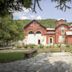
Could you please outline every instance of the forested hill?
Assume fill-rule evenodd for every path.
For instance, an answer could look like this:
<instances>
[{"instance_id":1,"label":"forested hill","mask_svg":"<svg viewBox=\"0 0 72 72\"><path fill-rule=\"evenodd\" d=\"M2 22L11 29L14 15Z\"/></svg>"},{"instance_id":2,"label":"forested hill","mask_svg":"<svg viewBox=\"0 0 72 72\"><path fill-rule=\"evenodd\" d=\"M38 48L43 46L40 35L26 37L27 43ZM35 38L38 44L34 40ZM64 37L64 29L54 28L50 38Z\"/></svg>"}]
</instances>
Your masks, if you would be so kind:
<instances>
[{"instance_id":1,"label":"forested hill","mask_svg":"<svg viewBox=\"0 0 72 72\"><path fill-rule=\"evenodd\" d=\"M56 26L56 20L54 19L48 19L44 20L39 20L38 22L44 26L47 27L52 27L52 28Z\"/></svg>"},{"instance_id":2,"label":"forested hill","mask_svg":"<svg viewBox=\"0 0 72 72\"><path fill-rule=\"evenodd\" d=\"M43 20L37 20L39 23L46 27L55 28L56 24L56 19L45 19ZM16 24L22 24L24 28L24 26L25 26L33 20L16 20L14 21L18 23ZM70 25L70 23L67 24Z\"/></svg>"}]
</instances>

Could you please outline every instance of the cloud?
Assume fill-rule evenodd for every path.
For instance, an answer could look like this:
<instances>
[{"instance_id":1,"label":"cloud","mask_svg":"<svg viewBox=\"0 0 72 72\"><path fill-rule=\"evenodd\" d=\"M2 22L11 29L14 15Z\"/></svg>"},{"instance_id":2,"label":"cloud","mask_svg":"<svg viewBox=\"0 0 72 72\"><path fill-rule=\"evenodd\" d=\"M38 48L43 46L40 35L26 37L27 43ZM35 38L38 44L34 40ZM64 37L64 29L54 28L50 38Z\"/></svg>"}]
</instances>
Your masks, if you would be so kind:
<instances>
[{"instance_id":1,"label":"cloud","mask_svg":"<svg viewBox=\"0 0 72 72\"><path fill-rule=\"evenodd\" d=\"M25 19L29 19L29 16L27 16L28 14L31 10L31 8L27 8L27 9L24 7L21 8L24 10L20 11L14 11L13 14L13 19L16 20L21 19L21 20Z\"/></svg>"},{"instance_id":2,"label":"cloud","mask_svg":"<svg viewBox=\"0 0 72 72\"><path fill-rule=\"evenodd\" d=\"M18 20L21 19L19 20L29 19L29 17L23 12L14 12L13 14L13 18L14 20Z\"/></svg>"},{"instance_id":3,"label":"cloud","mask_svg":"<svg viewBox=\"0 0 72 72\"><path fill-rule=\"evenodd\" d=\"M24 7L22 8L25 13L29 13L31 10L31 8L27 8L27 9Z\"/></svg>"},{"instance_id":4,"label":"cloud","mask_svg":"<svg viewBox=\"0 0 72 72\"><path fill-rule=\"evenodd\" d=\"M18 19L23 20L28 19L28 17L24 16L23 16Z\"/></svg>"},{"instance_id":5,"label":"cloud","mask_svg":"<svg viewBox=\"0 0 72 72\"><path fill-rule=\"evenodd\" d=\"M42 18L42 17L38 15L39 16L34 15L30 15L31 20L32 19L41 20Z\"/></svg>"},{"instance_id":6,"label":"cloud","mask_svg":"<svg viewBox=\"0 0 72 72\"><path fill-rule=\"evenodd\" d=\"M34 15L30 15L31 20L32 19L36 19L36 16Z\"/></svg>"},{"instance_id":7,"label":"cloud","mask_svg":"<svg viewBox=\"0 0 72 72\"><path fill-rule=\"evenodd\" d=\"M29 9L24 8L24 11L19 12L18 10L18 12L14 12L13 15L13 19L16 20L20 20L18 19L22 20L29 19L33 20L33 19L37 20L41 20L43 18L39 15L31 14L27 13L29 12ZM26 13L25 14L25 12L26 12Z\"/></svg>"},{"instance_id":8,"label":"cloud","mask_svg":"<svg viewBox=\"0 0 72 72\"><path fill-rule=\"evenodd\" d=\"M41 16L37 16L36 18L37 20L41 20L43 18Z\"/></svg>"}]
</instances>

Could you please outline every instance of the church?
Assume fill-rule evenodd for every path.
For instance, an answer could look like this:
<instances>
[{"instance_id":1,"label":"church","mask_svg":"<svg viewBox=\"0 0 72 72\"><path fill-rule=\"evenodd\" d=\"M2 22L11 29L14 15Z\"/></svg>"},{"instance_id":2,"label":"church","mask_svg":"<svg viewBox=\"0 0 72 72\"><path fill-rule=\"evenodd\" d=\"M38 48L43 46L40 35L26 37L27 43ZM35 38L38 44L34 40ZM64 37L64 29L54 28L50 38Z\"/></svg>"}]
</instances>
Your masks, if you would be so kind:
<instances>
[{"instance_id":1,"label":"church","mask_svg":"<svg viewBox=\"0 0 72 72\"><path fill-rule=\"evenodd\" d=\"M46 27L41 24L36 20L33 20L25 26L23 30L24 30L24 34L25 36L24 40L25 44L31 44L40 45L38 44L47 45L60 44L72 44L72 26L68 24L67 23L65 20L61 19L59 20L58 20L55 22L56 24L55 28L47 27Z\"/></svg>"}]
</instances>

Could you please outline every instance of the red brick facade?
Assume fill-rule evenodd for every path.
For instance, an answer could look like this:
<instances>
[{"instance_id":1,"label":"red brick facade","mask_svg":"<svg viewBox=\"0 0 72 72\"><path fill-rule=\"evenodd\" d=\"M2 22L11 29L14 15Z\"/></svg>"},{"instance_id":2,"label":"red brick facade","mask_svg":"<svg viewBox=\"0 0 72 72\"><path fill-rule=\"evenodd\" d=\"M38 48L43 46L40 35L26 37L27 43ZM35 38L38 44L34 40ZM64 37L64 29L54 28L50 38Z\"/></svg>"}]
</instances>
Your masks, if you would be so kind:
<instances>
[{"instance_id":1,"label":"red brick facade","mask_svg":"<svg viewBox=\"0 0 72 72\"><path fill-rule=\"evenodd\" d=\"M29 26L24 27L24 31L25 35L29 35L27 34L31 31L35 33L34 34L38 31L40 31L42 35L45 35L46 33L46 28L41 25L41 24L34 20L32 22L27 25Z\"/></svg>"},{"instance_id":2,"label":"red brick facade","mask_svg":"<svg viewBox=\"0 0 72 72\"><path fill-rule=\"evenodd\" d=\"M67 44L72 44L72 36L68 36L66 37L67 41Z\"/></svg>"},{"instance_id":3,"label":"red brick facade","mask_svg":"<svg viewBox=\"0 0 72 72\"><path fill-rule=\"evenodd\" d=\"M46 38L46 40L45 40L46 42L44 42L45 44L50 44L51 42L52 44L58 44L58 43L68 43L68 44L72 44L72 33L71 34L72 30L70 30L71 27L65 24L66 22L63 20L62 19L56 22L56 27L55 28L47 28L43 26L40 23L35 20L34 20L28 24L24 27L24 32L27 37L30 31L32 31L33 33L36 34L36 32L38 32L38 31L41 32L41 36L44 36L45 37L44 39ZM70 32L67 32L67 31L70 31ZM67 33L66 33L67 32Z\"/></svg>"}]
</instances>

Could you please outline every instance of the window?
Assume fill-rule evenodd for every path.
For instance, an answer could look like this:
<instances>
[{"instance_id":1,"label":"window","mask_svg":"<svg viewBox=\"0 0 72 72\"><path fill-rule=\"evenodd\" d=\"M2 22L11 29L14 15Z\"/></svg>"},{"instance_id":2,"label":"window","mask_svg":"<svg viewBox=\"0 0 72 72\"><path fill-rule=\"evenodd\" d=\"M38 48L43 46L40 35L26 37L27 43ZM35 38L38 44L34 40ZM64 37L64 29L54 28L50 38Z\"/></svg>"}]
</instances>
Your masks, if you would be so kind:
<instances>
[{"instance_id":1,"label":"window","mask_svg":"<svg viewBox=\"0 0 72 72\"><path fill-rule=\"evenodd\" d=\"M64 35L65 33L65 28L63 27L61 27L61 34Z\"/></svg>"},{"instance_id":2,"label":"window","mask_svg":"<svg viewBox=\"0 0 72 72\"><path fill-rule=\"evenodd\" d=\"M61 43L63 43L65 38L63 37L65 36L59 36L58 42Z\"/></svg>"},{"instance_id":3,"label":"window","mask_svg":"<svg viewBox=\"0 0 72 72\"><path fill-rule=\"evenodd\" d=\"M40 44L40 38L38 41L38 44Z\"/></svg>"},{"instance_id":4,"label":"window","mask_svg":"<svg viewBox=\"0 0 72 72\"><path fill-rule=\"evenodd\" d=\"M49 37L49 44L53 44L53 37Z\"/></svg>"},{"instance_id":5,"label":"window","mask_svg":"<svg viewBox=\"0 0 72 72\"><path fill-rule=\"evenodd\" d=\"M65 30L61 30L61 34L64 35L65 34Z\"/></svg>"},{"instance_id":6,"label":"window","mask_svg":"<svg viewBox=\"0 0 72 72\"><path fill-rule=\"evenodd\" d=\"M39 31L37 31L36 34L41 34L41 32Z\"/></svg>"},{"instance_id":7,"label":"window","mask_svg":"<svg viewBox=\"0 0 72 72\"><path fill-rule=\"evenodd\" d=\"M32 31L30 31L29 34L34 34L34 32Z\"/></svg>"},{"instance_id":8,"label":"window","mask_svg":"<svg viewBox=\"0 0 72 72\"><path fill-rule=\"evenodd\" d=\"M50 43L52 43L52 38L50 38Z\"/></svg>"}]
</instances>

